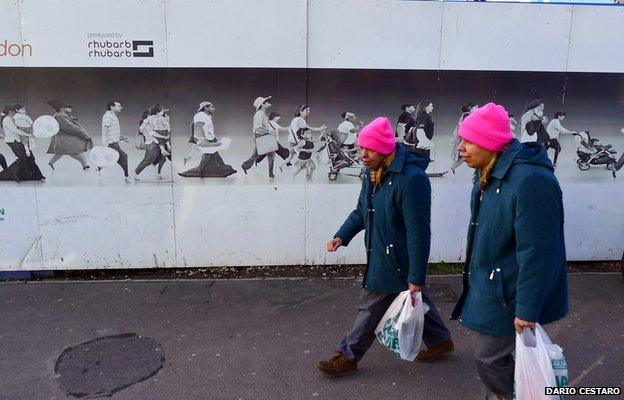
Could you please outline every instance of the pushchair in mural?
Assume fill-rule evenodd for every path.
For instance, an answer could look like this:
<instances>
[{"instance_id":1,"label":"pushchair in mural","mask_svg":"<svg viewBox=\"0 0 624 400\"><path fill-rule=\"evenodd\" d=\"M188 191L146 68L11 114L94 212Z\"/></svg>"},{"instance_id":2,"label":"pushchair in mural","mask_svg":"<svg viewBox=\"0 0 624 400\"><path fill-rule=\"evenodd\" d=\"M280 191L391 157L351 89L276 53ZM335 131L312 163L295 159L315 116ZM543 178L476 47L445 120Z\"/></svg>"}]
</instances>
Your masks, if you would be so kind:
<instances>
[{"instance_id":1,"label":"pushchair in mural","mask_svg":"<svg viewBox=\"0 0 624 400\"><path fill-rule=\"evenodd\" d=\"M346 175L358 177L363 180L364 174L364 166L361 162L357 147L352 147L344 146L344 142L348 134L336 131L331 131L330 133L324 132L321 133L325 142L325 147L328 157L330 165L328 175L329 181L335 181L338 177L341 170L346 169L353 170L353 173L346 173Z\"/></svg>"},{"instance_id":2,"label":"pushchair in mural","mask_svg":"<svg viewBox=\"0 0 624 400\"><path fill-rule=\"evenodd\" d=\"M613 149L612 144L607 144L603 145L597 138L592 138L589 131L585 131L573 134L577 143L577 153L578 159L576 160L578 167L581 171L586 171L590 169L591 165L605 165L607 169L611 171L614 177L616 176L617 151Z\"/></svg>"}]
</instances>

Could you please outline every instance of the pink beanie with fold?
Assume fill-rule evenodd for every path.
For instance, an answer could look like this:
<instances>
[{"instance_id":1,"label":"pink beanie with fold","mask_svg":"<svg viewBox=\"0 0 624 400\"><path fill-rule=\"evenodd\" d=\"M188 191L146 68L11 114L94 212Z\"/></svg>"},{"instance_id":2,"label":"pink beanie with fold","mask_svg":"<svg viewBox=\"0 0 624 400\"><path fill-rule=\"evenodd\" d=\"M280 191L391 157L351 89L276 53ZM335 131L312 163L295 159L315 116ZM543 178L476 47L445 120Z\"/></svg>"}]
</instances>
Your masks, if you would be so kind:
<instances>
[{"instance_id":1,"label":"pink beanie with fold","mask_svg":"<svg viewBox=\"0 0 624 400\"><path fill-rule=\"evenodd\" d=\"M500 152L512 141L514 137L510 129L508 114L504 107L493 103L489 103L473 112L462 121L459 127L458 134L460 137L485 149L494 152Z\"/></svg>"},{"instance_id":2,"label":"pink beanie with fold","mask_svg":"<svg viewBox=\"0 0 624 400\"><path fill-rule=\"evenodd\" d=\"M379 153L383 155L388 155L393 152L396 146L396 138L389 119L385 117L377 117L360 131L357 141L359 146Z\"/></svg>"}]
</instances>

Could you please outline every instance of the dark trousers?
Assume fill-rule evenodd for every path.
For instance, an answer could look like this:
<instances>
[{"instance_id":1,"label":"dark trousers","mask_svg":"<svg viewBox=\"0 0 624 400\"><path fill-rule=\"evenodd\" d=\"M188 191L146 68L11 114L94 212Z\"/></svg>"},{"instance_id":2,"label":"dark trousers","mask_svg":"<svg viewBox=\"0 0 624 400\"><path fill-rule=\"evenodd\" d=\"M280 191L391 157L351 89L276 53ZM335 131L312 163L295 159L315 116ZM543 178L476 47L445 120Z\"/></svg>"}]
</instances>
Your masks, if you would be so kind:
<instances>
[{"instance_id":1,"label":"dark trousers","mask_svg":"<svg viewBox=\"0 0 624 400\"><path fill-rule=\"evenodd\" d=\"M247 160L242 163L242 167L245 171L251 168L256 161L261 160L266 156L269 166L269 176L272 177L274 176L273 170L274 168L275 152L270 152L265 155L259 156L257 152L257 148L254 148L254 151L251 156Z\"/></svg>"},{"instance_id":2,"label":"dark trousers","mask_svg":"<svg viewBox=\"0 0 624 400\"><path fill-rule=\"evenodd\" d=\"M550 148L554 150L555 152L553 163L553 164L557 164L558 157L561 151L561 146L558 140L556 139L550 139L546 148L547 150Z\"/></svg>"},{"instance_id":3,"label":"dark trousers","mask_svg":"<svg viewBox=\"0 0 624 400\"><path fill-rule=\"evenodd\" d=\"M19 180L39 180L44 179L43 175L36 163L32 151L29 156L26 153L26 149L23 143L19 142L9 142L7 144L18 159L19 165L15 172Z\"/></svg>"},{"instance_id":4,"label":"dark trousers","mask_svg":"<svg viewBox=\"0 0 624 400\"><path fill-rule=\"evenodd\" d=\"M124 152L121 148L118 141L107 146L113 149L119 153L119 158L117 162L120 165L124 172L124 176L128 178L128 158L127 153Z\"/></svg>"},{"instance_id":5,"label":"dark trousers","mask_svg":"<svg viewBox=\"0 0 624 400\"><path fill-rule=\"evenodd\" d=\"M487 395L487 399L511 400L513 391L515 362L512 354L515 349L515 336L496 337L480 333L478 333L474 354L478 372L481 379L486 387Z\"/></svg>"},{"instance_id":6,"label":"dark trousers","mask_svg":"<svg viewBox=\"0 0 624 400\"><path fill-rule=\"evenodd\" d=\"M159 145L155 143L151 143L146 145L146 149L144 158L140 163L135 170L135 174L138 175L148 166L154 163L158 163L158 172L160 175L163 166L167 159L161 153Z\"/></svg>"},{"instance_id":7,"label":"dark trousers","mask_svg":"<svg viewBox=\"0 0 624 400\"><path fill-rule=\"evenodd\" d=\"M393 300L397 297L398 293L391 294L381 293L377 293L362 289L357 305L358 311L354 324L350 331L345 335L340 344L340 351L346 358L353 362L359 362L363 357L366 352L372 345L375 339L375 335L374 331ZM450 332L446 327L437 309L427 294L423 289L422 294L423 302L429 305L430 309L425 315L425 319L423 335L423 341L427 347L434 347L450 339Z\"/></svg>"}]
</instances>

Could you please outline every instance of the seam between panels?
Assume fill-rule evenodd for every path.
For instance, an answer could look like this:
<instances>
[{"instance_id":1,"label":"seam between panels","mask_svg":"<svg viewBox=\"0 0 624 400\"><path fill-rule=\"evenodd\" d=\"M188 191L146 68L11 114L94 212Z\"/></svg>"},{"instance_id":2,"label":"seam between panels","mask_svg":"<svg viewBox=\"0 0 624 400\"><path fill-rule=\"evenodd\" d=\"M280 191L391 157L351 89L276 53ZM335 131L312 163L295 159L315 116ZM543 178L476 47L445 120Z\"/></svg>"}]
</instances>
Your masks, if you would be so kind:
<instances>
[{"instance_id":1,"label":"seam between panels","mask_svg":"<svg viewBox=\"0 0 624 400\"><path fill-rule=\"evenodd\" d=\"M33 189L35 201L35 208L37 224L35 242L39 240L39 245L41 250L39 263L40 267L40 270L44 270L44 253L43 236L41 228L41 220L39 208L38 189L39 184L35 183ZM28 83L25 59L24 55L22 55L22 68L20 73L23 78L23 83L25 87L25 99L26 104L29 104L28 97ZM20 42L23 43L24 39L23 31L21 2L20 0L16 0L16 4L18 16ZM30 251L30 249L20 262L20 270L22 267L22 263Z\"/></svg>"},{"instance_id":2,"label":"seam between panels","mask_svg":"<svg viewBox=\"0 0 624 400\"><path fill-rule=\"evenodd\" d=\"M574 16L576 9L577 5L573 5L571 9L570 16L570 21L568 35L567 51L566 56L565 72L566 74L569 70L569 65L571 49L572 37L572 32ZM565 91L564 93L564 99L565 97Z\"/></svg>"},{"instance_id":3,"label":"seam between panels","mask_svg":"<svg viewBox=\"0 0 624 400\"><path fill-rule=\"evenodd\" d=\"M171 176L171 206L172 214L173 236L173 250L174 254L173 267L179 267L178 256L178 238L177 234L175 190L175 174L173 162L172 161L170 166ZM166 62L165 75L167 83L167 99L170 100L170 80L169 61L168 42L169 44L167 17L167 0L162 0L164 20L165 38L165 58Z\"/></svg>"}]
</instances>

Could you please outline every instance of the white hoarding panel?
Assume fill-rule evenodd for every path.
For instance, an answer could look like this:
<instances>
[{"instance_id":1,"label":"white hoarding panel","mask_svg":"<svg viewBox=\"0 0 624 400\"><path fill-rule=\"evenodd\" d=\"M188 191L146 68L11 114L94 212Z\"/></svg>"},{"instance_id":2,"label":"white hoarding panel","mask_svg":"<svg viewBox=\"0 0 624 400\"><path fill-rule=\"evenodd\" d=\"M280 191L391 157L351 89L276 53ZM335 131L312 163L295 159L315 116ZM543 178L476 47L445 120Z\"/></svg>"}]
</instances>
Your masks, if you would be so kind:
<instances>
[{"instance_id":1,"label":"white hoarding panel","mask_svg":"<svg viewBox=\"0 0 624 400\"><path fill-rule=\"evenodd\" d=\"M326 244L335 234L352 211L356 208L360 185L338 185L324 184L322 185L307 185L306 190L306 264L314 265L335 264L361 264L366 262L366 256L363 233L357 235L347 247L343 247L334 253L327 253Z\"/></svg>"},{"instance_id":2,"label":"white hoarding panel","mask_svg":"<svg viewBox=\"0 0 624 400\"><path fill-rule=\"evenodd\" d=\"M19 10L16 0L0 0L0 36L0 67L23 66L24 62L24 57L30 58L33 54L33 49L32 44L22 40L20 25Z\"/></svg>"},{"instance_id":3,"label":"white hoarding panel","mask_svg":"<svg viewBox=\"0 0 624 400\"><path fill-rule=\"evenodd\" d=\"M293 265L302 263L304 256L305 225L304 220L305 193L303 185L279 185L275 186L263 185L238 186L233 185L174 185L176 231L179 266L187 267L270 265Z\"/></svg>"},{"instance_id":4,"label":"white hoarding panel","mask_svg":"<svg viewBox=\"0 0 624 400\"><path fill-rule=\"evenodd\" d=\"M624 7L590 7L576 6L573 13L568 66L567 70L573 72L624 72L624 47L622 43L622 37L624 37Z\"/></svg>"},{"instance_id":5,"label":"white hoarding panel","mask_svg":"<svg viewBox=\"0 0 624 400\"><path fill-rule=\"evenodd\" d=\"M554 5L483 3L444 3L444 14L442 26L442 41L440 70L490 70L513 71L565 71L569 40L572 6Z\"/></svg>"},{"instance_id":6,"label":"white hoarding panel","mask_svg":"<svg viewBox=\"0 0 624 400\"><path fill-rule=\"evenodd\" d=\"M453 175L441 182L432 179L432 217L431 232L432 236L431 243L430 260L449 262L458 262L465 259L466 242L470 216L469 198L472 187L469 179L457 177Z\"/></svg>"},{"instance_id":7,"label":"white hoarding panel","mask_svg":"<svg viewBox=\"0 0 624 400\"><path fill-rule=\"evenodd\" d=\"M360 1L309 0L309 68L365 68L388 69L437 69L439 64L440 30L442 3L436 2L367 0Z\"/></svg>"},{"instance_id":8,"label":"white hoarding panel","mask_svg":"<svg viewBox=\"0 0 624 400\"><path fill-rule=\"evenodd\" d=\"M249 0L207 1L166 0L169 65L175 67L267 67L300 68L306 66L306 46L307 24L305 0Z\"/></svg>"},{"instance_id":9,"label":"white hoarding panel","mask_svg":"<svg viewBox=\"0 0 624 400\"><path fill-rule=\"evenodd\" d=\"M135 67L166 66L165 15L163 0L153 1L142 0L106 1L92 0L70 1L55 0L51 1L23 0L20 4L22 22L23 40L33 45L33 56L24 58L26 66L41 67Z\"/></svg>"},{"instance_id":10,"label":"white hoarding panel","mask_svg":"<svg viewBox=\"0 0 624 400\"><path fill-rule=\"evenodd\" d=\"M0 229L2 233L0 237L0 270L42 270L41 259L41 237L39 231L39 223L37 209L36 190L36 184L23 184L11 182L3 182L2 192L3 194L0 198Z\"/></svg>"},{"instance_id":11,"label":"white hoarding panel","mask_svg":"<svg viewBox=\"0 0 624 400\"><path fill-rule=\"evenodd\" d=\"M143 183L131 186L112 188L108 186L76 187L48 187L38 190L37 196L43 243L43 269L105 269L128 268L159 268L177 265L175 254L172 194L171 185L165 183L155 186Z\"/></svg>"},{"instance_id":12,"label":"white hoarding panel","mask_svg":"<svg viewBox=\"0 0 624 400\"><path fill-rule=\"evenodd\" d=\"M568 260L620 260L624 251L624 210L621 205L624 198L624 186L614 181L612 184L590 184L576 183L563 186L563 191L565 211L565 222L566 250Z\"/></svg>"}]
</instances>

